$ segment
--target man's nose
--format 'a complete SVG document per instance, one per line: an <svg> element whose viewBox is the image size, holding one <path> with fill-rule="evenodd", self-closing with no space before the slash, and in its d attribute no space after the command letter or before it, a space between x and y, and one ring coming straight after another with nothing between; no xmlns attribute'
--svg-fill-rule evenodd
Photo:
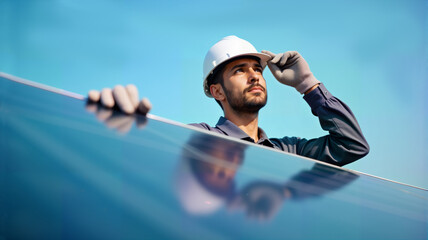
<svg viewBox="0 0 428 240"><path fill-rule="evenodd" d="M260 76L254 69L250 68L249 71L249 75L248 79L250 83L258 82L260 77Z"/></svg>

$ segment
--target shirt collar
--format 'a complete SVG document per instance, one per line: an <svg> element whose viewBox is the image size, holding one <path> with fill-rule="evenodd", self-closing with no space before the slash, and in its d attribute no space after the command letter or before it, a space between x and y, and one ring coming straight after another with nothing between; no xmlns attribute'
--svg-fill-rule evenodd
<svg viewBox="0 0 428 240"><path fill-rule="evenodd" d="M216 127L220 129L222 131L227 135L233 137L241 139L250 137L246 134L246 133L233 123L225 118L224 117L220 117L219 121L217 122Z"/></svg>
<svg viewBox="0 0 428 240"><path fill-rule="evenodd" d="M246 134L246 133L233 123L225 118L224 117L220 117L219 121L217 122L216 127L222 131L227 135L233 137L249 141L254 142L254 139L253 139ZM258 143L272 147L275 145L268 139L268 138L265 132L260 128L258 128L259 135L259 139Z"/></svg>

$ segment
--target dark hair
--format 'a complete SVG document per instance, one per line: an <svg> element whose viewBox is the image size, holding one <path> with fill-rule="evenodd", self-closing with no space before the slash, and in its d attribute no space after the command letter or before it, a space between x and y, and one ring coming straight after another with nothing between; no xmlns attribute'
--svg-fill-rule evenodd
<svg viewBox="0 0 428 240"><path fill-rule="evenodd" d="M223 70L225 65L221 64L213 71L213 73L208 76L207 82L208 88L213 84L217 84L219 83L223 88L224 90L224 83L223 74ZM216 102L218 103L222 110L224 110L219 100L215 99Z"/></svg>

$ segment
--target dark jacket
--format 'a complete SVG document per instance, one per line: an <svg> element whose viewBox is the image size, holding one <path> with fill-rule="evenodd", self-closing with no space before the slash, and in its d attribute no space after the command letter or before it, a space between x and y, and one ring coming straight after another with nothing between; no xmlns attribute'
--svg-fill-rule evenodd
<svg viewBox="0 0 428 240"><path fill-rule="evenodd" d="M310 106L313 114L319 118L322 129L329 132L329 134L318 138L311 139L307 139L296 137L268 138L263 130L259 127L259 140L257 143L287 152L296 154L339 166L342 166L357 160L368 154L369 150L369 146L363 135L356 119L349 107L331 94L322 83L320 86L304 96L304 98ZM214 128L205 123L191 124L191 125L222 134L253 142L255 141L233 123L221 116L218 122Z"/></svg>

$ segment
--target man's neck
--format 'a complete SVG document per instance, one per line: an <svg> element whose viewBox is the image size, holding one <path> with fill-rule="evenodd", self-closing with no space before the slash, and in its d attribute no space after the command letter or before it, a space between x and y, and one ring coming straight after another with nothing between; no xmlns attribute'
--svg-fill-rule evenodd
<svg viewBox="0 0 428 240"><path fill-rule="evenodd" d="M259 140L258 129L258 113L239 113L232 111L225 111L225 118L232 122L242 130L256 142Z"/></svg>

